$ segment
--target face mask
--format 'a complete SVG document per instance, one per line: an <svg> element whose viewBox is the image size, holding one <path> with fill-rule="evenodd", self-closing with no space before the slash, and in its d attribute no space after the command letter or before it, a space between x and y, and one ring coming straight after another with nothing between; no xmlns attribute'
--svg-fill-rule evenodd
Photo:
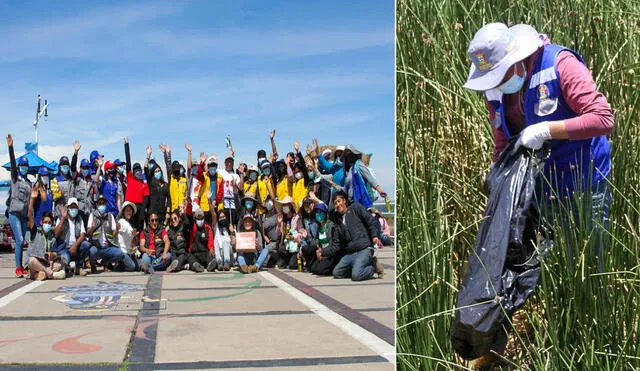
<svg viewBox="0 0 640 371"><path fill-rule="evenodd" d="M337 165L341 167L344 165L342 161L340 159L336 159L335 161L335 165Z"/></svg>
<svg viewBox="0 0 640 371"><path fill-rule="evenodd" d="M42 183L46 186L48 186L49 182L49 177L47 176L41 176L40 179Z"/></svg>
<svg viewBox="0 0 640 371"><path fill-rule="evenodd" d="M519 76L515 72L512 77L504 83L497 88L504 94L512 94L517 92L521 89L523 85L527 75L526 70L523 63L521 63L524 72L523 76Z"/></svg>
<svg viewBox="0 0 640 371"><path fill-rule="evenodd" d="M254 202L250 200L246 200L248 201L245 201L245 208L250 209L252 209L254 206Z"/></svg>
<svg viewBox="0 0 640 371"><path fill-rule="evenodd" d="M180 168L179 174L181 175L179 176L184 176L185 172L186 171L182 168Z"/></svg>
<svg viewBox="0 0 640 371"><path fill-rule="evenodd" d="M20 174L24 176L27 175L28 171L28 166L19 166L19 170Z"/></svg>
<svg viewBox="0 0 640 371"><path fill-rule="evenodd" d="M318 212L315 214L315 218L317 222L324 222L326 219L326 214L323 212Z"/></svg>
<svg viewBox="0 0 640 371"><path fill-rule="evenodd" d="M45 233L49 233L51 231L52 227L53 226L49 223L44 223L42 226L42 228Z"/></svg>
<svg viewBox="0 0 640 371"><path fill-rule="evenodd" d="M155 168L155 167L154 163L149 163L149 169L152 170Z"/></svg>
<svg viewBox="0 0 640 371"><path fill-rule="evenodd" d="M77 217L78 213L78 209L74 208L70 208L72 209L69 209L69 214L72 219L75 219Z"/></svg>
<svg viewBox="0 0 640 371"><path fill-rule="evenodd" d="M290 207L288 206L283 206L282 210L284 214L288 214L290 211Z"/></svg>
<svg viewBox="0 0 640 371"><path fill-rule="evenodd" d="M197 167L193 167L191 171L192 175L196 175L197 171Z"/></svg>
<svg viewBox="0 0 640 371"><path fill-rule="evenodd" d="M221 219L218 223L220 227L225 228L227 228L229 225L229 221L226 219L222 220Z"/></svg>
<svg viewBox="0 0 640 371"><path fill-rule="evenodd" d="M311 180L314 180L316 177L316 173L314 172L309 172L308 175Z"/></svg>
<svg viewBox="0 0 640 371"><path fill-rule="evenodd" d="M258 164L259 164L264 161L266 161L266 158L265 157L262 157L258 158Z"/></svg>
<svg viewBox="0 0 640 371"><path fill-rule="evenodd" d="M216 175L217 169L216 167L212 167L208 169L209 174L212 176Z"/></svg>
<svg viewBox="0 0 640 371"><path fill-rule="evenodd" d="M161 180L162 178L162 173L160 172L155 172L154 174L154 178L157 180Z"/></svg>
<svg viewBox="0 0 640 371"><path fill-rule="evenodd" d="M204 220L202 219L196 219L196 223L198 227L202 227L204 224Z"/></svg>
<svg viewBox="0 0 640 371"><path fill-rule="evenodd" d="M263 168L263 174L266 176L270 175L270 173L271 173L269 168L265 168L264 170Z"/></svg>
<svg viewBox="0 0 640 371"><path fill-rule="evenodd" d="M273 202L270 200L268 200L265 204L266 209L268 210L272 210L274 205L273 206Z"/></svg>
<svg viewBox="0 0 640 371"><path fill-rule="evenodd" d="M251 172L249 176L250 179L255 181L257 178L258 174L254 172Z"/></svg>
<svg viewBox="0 0 640 371"><path fill-rule="evenodd" d="M296 173L295 174L295 178L299 180L302 178L302 173L298 172Z"/></svg>
<svg viewBox="0 0 640 371"><path fill-rule="evenodd" d="M134 177L137 179L141 179L142 172L138 170L139 171L134 172Z"/></svg>
<svg viewBox="0 0 640 371"><path fill-rule="evenodd" d="M60 167L60 170L62 174L67 175L68 175L68 174L70 170L69 166L68 165L64 165Z"/></svg>
<svg viewBox="0 0 640 371"><path fill-rule="evenodd" d="M121 174L125 174L124 173L126 169L124 165L123 166L119 166L118 168L118 172Z"/></svg>
<svg viewBox="0 0 640 371"><path fill-rule="evenodd" d="M106 205L99 205L97 208L100 213L105 213L106 209Z"/></svg>
<svg viewBox="0 0 640 371"><path fill-rule="evenodd" d="M89 170L87 169L81 169L81 172L84 177L85 177L89 174Z"/></svg>
<svg viewBox="0 0 640 371"><path fill-rule="evenodd" d="M116 171L113 170L109 170L107 173L108 176L112 178L116 176Z"/></svg>

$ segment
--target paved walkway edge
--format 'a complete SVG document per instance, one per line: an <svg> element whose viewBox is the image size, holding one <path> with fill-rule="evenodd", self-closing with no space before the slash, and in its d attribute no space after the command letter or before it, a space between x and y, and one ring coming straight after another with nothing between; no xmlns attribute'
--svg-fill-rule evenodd
<svg viewBox="0 0 640 371"><path fill-rule="evenodd" d="M284 291L307 307L319 316L334 325L372 350L377 354L386 359L392 364L396 365L395 352L395 347L386 342L363 328L349 321L316 300L301 292L281 279L268 272L262 272L258 273L263 277Z"/></svg>

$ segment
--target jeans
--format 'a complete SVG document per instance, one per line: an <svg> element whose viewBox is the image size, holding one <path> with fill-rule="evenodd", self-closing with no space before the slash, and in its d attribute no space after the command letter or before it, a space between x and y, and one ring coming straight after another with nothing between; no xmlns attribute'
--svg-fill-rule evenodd
<svg viewBox="0 0 640 371"><path fill-rule="evenodd" d="M102 265L105 266L110 263L115 263L124 260L124 255L122 251L119 247L109 246L104 246L98 247L94 245L89 248L89 254L90 260L94 262L102 258Z"/></svg>
<svg viewBox="0 0 640 371"><path fill-rule="evenodd" d="M151 255L151 256L146 253L142 254L142 259L146 261L153 269L153 270L160 271L165 270L170 264L172 260L172 257L170 253L167 253L168 257L168 259L165 263L162 259L162 254L158 255Z"/></svg>
<svg viewBox="0 0 640 371"><path fill-rule="evenodd" d="M53 247L51 251L55 252L66 260L67 263L70 263L72 258L76 263L76 267L82 267L84 260L90 253L90 249L91 247L88 241L84 240L77 248L75 253L72 257L69 249L70 245L66 242L63 242Z"/></svg>
<svg viewBox="0 0 640 371"><path fill-rule="evenodd" d="M133 272L138 270L139 269L139 265L137 261L134 256L127 254L123 254L123 260L124 270L127 272Z"/></svg>
<svg viewBox="0 0 640 371"><path fill-rule="evenodd" d="M373 278L375 273L375 268L373 265L373 251L371 247L364 248L365 249L343 256L333 270L333 274L334 278L350 278L354 281L360 281Z"/></svg>
<svg viewBox="0 0 640 371"><path fill-rule="evenodd" d="M252 264L257 256L257 261L255 265L259 268L263 265L268 256L269 252L267 248L263 248L259 254L255 253L237 253L237 261L238 265L248 265Z"/></svg>
<svg viewBox="0 0 640 371"><path fill-rule="evenodd" d="M13 213L9 213L9 222L11 227L15 242L15 262L16 268L21 267L22 257L23 253L22 246L24 242L24 239L27 228L27 219L19 216Z"/></svg>

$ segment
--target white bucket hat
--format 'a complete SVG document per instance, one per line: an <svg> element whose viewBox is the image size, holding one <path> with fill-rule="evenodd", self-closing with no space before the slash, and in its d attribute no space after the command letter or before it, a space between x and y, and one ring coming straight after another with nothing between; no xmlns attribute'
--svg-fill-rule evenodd
<svg viewBox="0 0 640 371"><path fill-rule="evenodd" d="M472 61L469 75L464 87L472 90L483 91L489 90L497 87L503 79L508 69L514 64L532 55L543 43L539 33L533 27L523 24L515 25L509 28L502 23L489 23L476 32L466 52Z"/></svg>

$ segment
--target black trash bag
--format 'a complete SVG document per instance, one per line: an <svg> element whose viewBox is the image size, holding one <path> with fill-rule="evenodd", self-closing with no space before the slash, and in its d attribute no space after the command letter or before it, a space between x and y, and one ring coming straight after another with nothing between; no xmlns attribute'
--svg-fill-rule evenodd
<svg viewBox="0 0 640 371"><path fill-rule="evenodd" d="M549 153L549 146L534 152L523 147L515 149L516 137L509 144L487 177L488 203L476 239L475 253L470 257L465 277L458 293L456 310L451 332L452 346L460 356L468 360L478 358L493 349L503 349L506 345L511 315L521 307L534 290L540 274L539 257L552 247L552 230L541 217L535 201L536 188L540 186L540 170Z"/></svg>

